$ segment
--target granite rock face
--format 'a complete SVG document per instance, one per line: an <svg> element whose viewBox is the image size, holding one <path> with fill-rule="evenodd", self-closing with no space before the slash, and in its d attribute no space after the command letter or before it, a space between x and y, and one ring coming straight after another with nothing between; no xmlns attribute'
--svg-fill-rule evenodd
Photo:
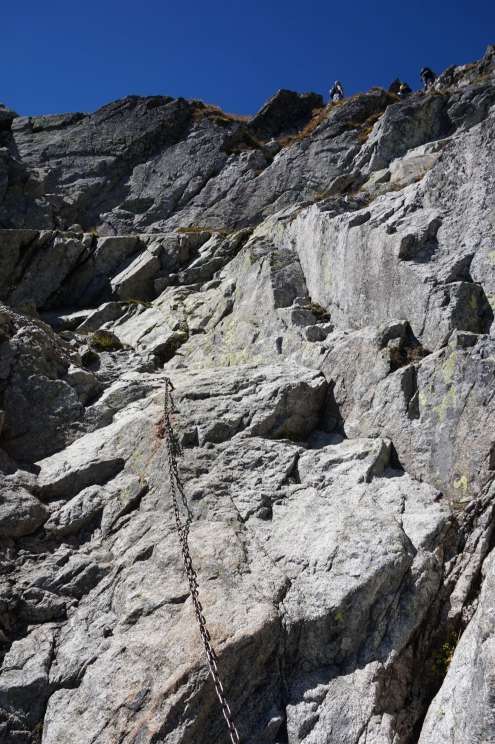
<svg viewBox="0 0 495 744"><path fill-rule="evenodd" d="M491 46L481 61L444 71L429 94L415 93L404 101L378 88L326 107L318 95L280 91L248 120L196 100L130 96L92 113L23 118L0 105L0 738L7 744L223 744L229 740L201 645L175 525L163 417L165 381L174 383L173 426L182 454L178 462L192 521L189 538L201 599L234 719L245 744L458 744L495 741L493 716L495 424L495 57Z"/></svg>
<svg viewBox="0 0 495 744"><path fill-rule="evenodd" d="M443 685L430 708L419 740L420 744L434 744L482 741L487 743L494 740L492 703L493 697L493 657L494 651L493 634L494 584L493 555L485 563L483 573L483 586L475 614L462 638L460 639Z"/></svg>

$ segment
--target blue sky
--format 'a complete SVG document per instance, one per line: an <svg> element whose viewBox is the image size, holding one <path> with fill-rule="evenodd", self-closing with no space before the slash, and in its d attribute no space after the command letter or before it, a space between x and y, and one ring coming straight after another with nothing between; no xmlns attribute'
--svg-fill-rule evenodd
<svg viewBox="0 0 495 744"><path fill-rule="evenodd" d="M54 0L17 2L4 0L2 10L2 39L0 47L0 100L23 114L89 111L126 94L160 94L198 98L218 104L228 112L253 113L280 87L301 91L314 90L326 95L331 82L339 77L350 94L377 85L387 86L397 75L417 88L419 68L424 64L438 71L451 64L467 62L482 56L488 43L495 43L495 4L494 0L427 2L336 2L315 0L210 0L182 2L165 0L88 0L81 2Z"/></svg>

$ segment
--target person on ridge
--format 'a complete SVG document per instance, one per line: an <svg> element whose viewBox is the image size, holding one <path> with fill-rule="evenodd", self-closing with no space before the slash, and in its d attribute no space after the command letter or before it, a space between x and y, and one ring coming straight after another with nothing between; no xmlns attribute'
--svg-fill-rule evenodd
<svg viewBox="0 0 495 744"><path fill-rule="evenodd" d="M402 81L397 92L397 95L401 98L405 98L412 93L412 90L408 84Z"/></svg>
<svg viewBox="0 0 495 744"><path fill-rule="evenodd" d="M427 67L423 67L420 72L420 76L423 82L424 87L424 91L427 91L432 86L435 81L437 76L431 69Z"/></svg>
<svg viewBox="0 0 495 744"><path fill-rule="evenodd" d="M340 81L336 80L333 86L330 91L330 101L335 102L342 100L344 97L344 92L343 87Z"/></svg>

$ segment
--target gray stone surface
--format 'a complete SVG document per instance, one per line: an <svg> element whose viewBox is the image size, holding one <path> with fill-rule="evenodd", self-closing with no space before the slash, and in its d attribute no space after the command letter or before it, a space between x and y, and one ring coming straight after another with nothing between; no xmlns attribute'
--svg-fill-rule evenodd
<svg viewBox="0 0 495 744"><path fill-rule="evenodd" d="M25 489L21 487L10 487L6 485L0 487L0 537L18 537L32 533L40 526L44 523L48 516L48 512L43 504L34 496Z"/></svg>
<svg viewBox="0 0 495 744"><path fill-rule="evenodd" d="M493 668L495 651L494 640L495 583L494 566L494 557L492 553L484 565L483 576L483 585L477 609L466 631L456 646L443 686L430 707L419 740L419 744L453 744L483 742L489 744L495 740L493 720Z"/></svg>
<svg viewBox="0 0 495 744"><path fill-rule="evenodd" d="M56 336L49 327L34 318L29 318L13 312L4 306L0 306L1 318L5 335L0 347L0 387L5 415L2 437L2 446L12 457L33 462L32 457L63 446L68 438L68 428L82 415L82 405L75 390L64 379L69 368L69 346Z"/></svg>
<svg viewBox="0 0 495 744"><path fill-rule="evenodd" d="M342 420L347 436L386 436L392 439L400 460L407 471L439 488L456 502L465 503L482 492L493 477L493 456L495 436L492 387L491 382L494 376L494 342L487 337L470 334L454 334L444 349L422 358L423 350L402 322L379 329L368 328L349 334L335 344L325 357L322 368L332 387L332 400L328 414Z"/></svg>
<svg viewBox="0 0 495 744"><path fill-rule="evenodd" d="M42 625L34 629L31 633L21 640L15 642L5 657L1 668L0 683L0 708L10 716L12 722L21 736L33 729L43 712L49 693L49 679L48 674L52 658L55 629L49 625ZM7 728L3 726L7 741L10 733Z"/></svg>
<svg viewBox="0 0 495 744"><path fill-rule="evenodd" d="M489 237L493 199L493 171L483 159L493 147L494 118L490 118L461 137L450 141L442 150L435 164L423 179L402 189L379 196L369 205L355 211L343 204L337 216L326 202L302 210L292 219L281 221L275 229L280 247L290 246L298 253L311 297L329 310L335 326L356 328L400 318L409 321L415 335L430 349L444 345L451 332L456 329L478 333L488 332L493 320L493 262L489 266L491 246ZM275 230L270 224L259 227L260 231ZM463 188L467 178L470 188Z"/></svg>
<svg viewBox="0 0 495 744"><path fill-rule="evenodd" d="M45 524L45 530L50 533L59 536L66 536L77 532L91 522L94 518L100 514L103 509L106 493L104 489L97 486L91 486L82 490L59 509L53 513Z"/></svg>
<svg viewBox="0 0 495 744"><path fill-rule="evenodd" d="M439 585L442 568L432 552L447 532L449 508L437 500L433 490L389 469L389 445L377 441L333 442L313 451L292 443L249 436L249 429L204 452L202 469L192 449L185 462L189 493L200 520L195 521L191 538L207 611L214 619L214 641L219 644L221 665L230 681L241 673L244 681L241 699L235 703L244 737L251 742L253 729L261 725L261 739L268 742L268 722L284 715L276 676L259 693L256 689L268 663L282 663L305 671L285 678L289 688L287 726L290 731L312 731L322 741L331 741L329 730L315 723L312 706L297 702L302 688L308 701L312 696L348 699L345 679L335 677L335 663L351 670L358 658L380 658L371 664L382 668L392 644L399 652L415 629ZM181 664L181 679L175 695L191 697L192 708L173 725L183 736L196 737L202 729L202 718L216 703L208 696L197 658L200 653L174 540L163 542L160 536L173 517L158 487L163 460L157 451L154 462L144 461L143 429L130 445L138 448L127 459L127 467L146 475L150 488L140 507L110 540L121 556L118 585L100 585L98 602L83 602L60 639L50 677L58 690L50 697L44 728L46 741L67 741L71 710L81 710L80 728L69 735L81 742L94 735L107 742L132 727L147 737L166 734L169 719L168 704L163 705L163 684L176 679L177 669L173 650L179 644L187 653ZM187 414L191 389L203 407L202 387L195 376L176 391L181 418ZM382 619L362 649L362 628L378 612ZM114 714L131 695L147 701L134 705L123 718ZM169 581L157 580L161 565L168 565ZM105 591L114 592L113 605L105 610ZM395 618L393 638L389 637L389 615ZM248 637L251 651L238 654ZM157 711L153 723L149 722L149 705ZM49 461L42 463L42 479L51 466ZM68 680L83 678L75 690ZM161 642L164 631L174 645ZM251 665L255 648L258 667ZM148 433L154 429L147 416ZM334 498L340 506L329 508ZM208 402L201 417L207 418Z"/></svg>
<svg viewBox="0 0 495 744"><path fill-rule="evenodd" d="M248 121L196 100L130 96L92 113L20 118L0 106L0 228L0 275L0 427L0 740L8 744L224 744L227 734L198 633L176 530L163 428L163 395L166 376L175 384L173 426L182 450L179 467L191 516L189 541L202 603L230 705L244 744L454 744L495 741L492 710L493 576L495 432L494 59L493 47L480 62L447 69L430 94L415 93L404 102L378 88L324 108L319 96L281 91Z"/></svg>

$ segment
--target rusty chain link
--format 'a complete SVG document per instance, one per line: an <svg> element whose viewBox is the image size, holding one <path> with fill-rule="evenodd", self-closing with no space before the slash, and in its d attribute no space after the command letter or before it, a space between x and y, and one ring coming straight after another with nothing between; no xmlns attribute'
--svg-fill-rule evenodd
<svg viewBox="0 0 495 744"><path fill-rule="evenodd" d="M177 531L180 543L183 560L195 613L207 658L211 676L214 683L215 689L228 729L232 744L240 744L240 738L225 694L218 667L218 660L212 644L199 594L199 588L197 576L190 553L188 541L192 515L179 473L178 464L178 459L182 454L182 448L172 425L171 416L175 411L175 406L172 394L173 384L169 378L165 378L164 406L163 417L158 434L166 443L170 488ZM181 503L185 516L181 512Z"/></svg>

